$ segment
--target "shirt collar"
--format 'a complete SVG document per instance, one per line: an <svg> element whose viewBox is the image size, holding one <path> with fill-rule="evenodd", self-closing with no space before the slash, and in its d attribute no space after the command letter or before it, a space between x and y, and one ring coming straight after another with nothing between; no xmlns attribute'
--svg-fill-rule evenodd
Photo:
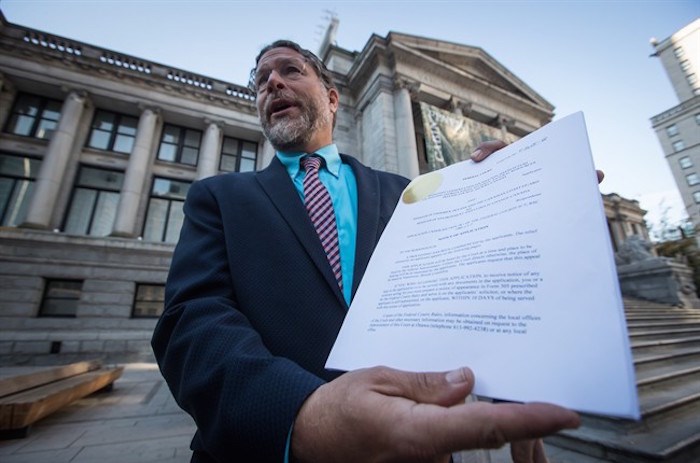
<svg viewBox="0 0 700 463"><path fill-rule="evenodd" d="M336 144L329 144L313 152L324 159L326 168L330 173L336 177L338 177L340 172L341 160ZM294 179L300 171L300 159L309 153L299 152L292 152L276 151L276 157L280 160L287 170L291 178Z"/></svg>

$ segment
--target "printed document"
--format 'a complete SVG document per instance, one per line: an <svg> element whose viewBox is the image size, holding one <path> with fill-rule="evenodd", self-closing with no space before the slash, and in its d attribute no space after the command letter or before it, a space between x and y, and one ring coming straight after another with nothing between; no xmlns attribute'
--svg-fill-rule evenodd
<svg viewBox="0 0 700 463"><path fill-rule="evenodd" d="M445 371L468 365L476 375L475 395L518 402L545 401L583 412L639 419L639 409L631 353L610 240L582 113L576 113L545 126L478 163L464 161L413 179L405 191L375 250L326 365L329 369L350 370L380 365L411 371Z"/></svg>

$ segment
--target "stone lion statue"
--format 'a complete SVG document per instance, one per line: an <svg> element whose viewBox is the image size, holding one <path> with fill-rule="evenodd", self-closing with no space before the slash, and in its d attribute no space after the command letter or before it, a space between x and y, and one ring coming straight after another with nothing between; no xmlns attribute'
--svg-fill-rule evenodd
<svg viewBox="0 0 700 463"><path fill-rule="evenodd" d="M629 264L643 261L651 259L660 259L651 253L652 244L641 237L637 235L633 235L625 240L625 241L619 248L615 256L616 264L619 265Z"/></svg>

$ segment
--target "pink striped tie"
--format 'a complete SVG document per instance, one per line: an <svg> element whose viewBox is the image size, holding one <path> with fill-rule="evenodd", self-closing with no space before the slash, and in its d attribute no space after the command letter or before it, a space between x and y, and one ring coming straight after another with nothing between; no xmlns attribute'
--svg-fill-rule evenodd
<svg viewBox="0 0 700 463"><path fill-rule="evenodd" d="M303 186L306 208L308 213L320 239L341 291L343 290L338 234L333 206L329 192L319 179L319 169L322 162L321 158L314 156L308 156L301 159L301 165L305 170L306 174L303 181Z"/></svg>

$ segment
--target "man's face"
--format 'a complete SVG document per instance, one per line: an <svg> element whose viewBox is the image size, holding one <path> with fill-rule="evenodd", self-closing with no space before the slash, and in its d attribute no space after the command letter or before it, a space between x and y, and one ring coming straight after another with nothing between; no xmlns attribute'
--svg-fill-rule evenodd
<svg viewBox="0 0 700 463"><path fill-rule="evenodd" d="M257 108L264 134L275 148L282 151L302 151L311 152L332 142L333 113L337 110L338 100L338 91L326 89L318 76L302 55L289 48L274 48L263 55L257 66L255 80L257 91Z"/></svg>

